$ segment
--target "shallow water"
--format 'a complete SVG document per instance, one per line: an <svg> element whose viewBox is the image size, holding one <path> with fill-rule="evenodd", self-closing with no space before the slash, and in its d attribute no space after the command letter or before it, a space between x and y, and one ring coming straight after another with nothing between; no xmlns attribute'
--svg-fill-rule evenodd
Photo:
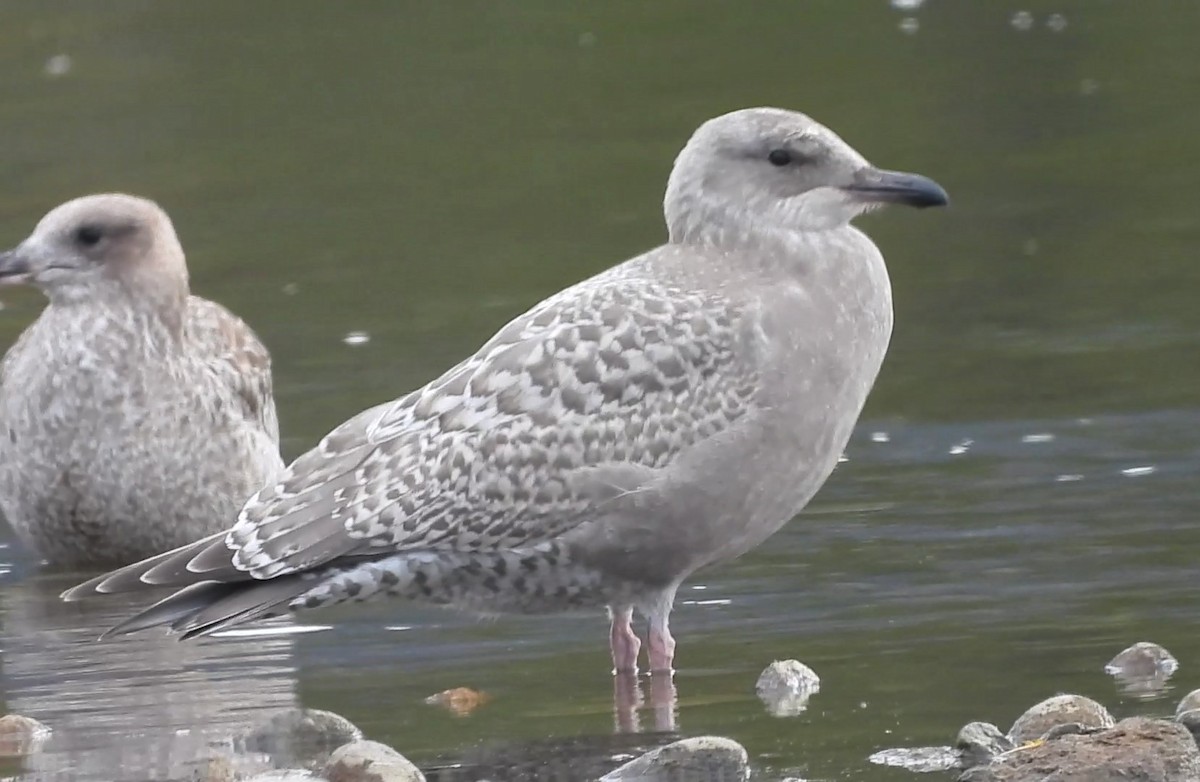
<svg viewBox="0 0 1200 782"><path fill-rule="evenodd" d="M29 779L193 779L200 758L223 757L245 772L280 762L234 740L295 703L338 712L445 780L594 777L622 757L677 735L724 734L747 746L760 779L900 781L913 775L866 762L879 748L946 744L971 719L1007 726L1027 705L1064 689L1095 696L1119 715L1167 713L1199 681L1194 587L1200 459L1200 271L1194 190L1200 110L1189 96L1200 72L1193 36L1200 12L1189 4L854 2L781 0L758 4L620 3L289 4L289 13L235 3L110 3L103 12L70 2L11 2L0 25L1 245L18 241L47 207L82 192L120 188L156 197L172 213L190 257L194 287L246 316L274 351L286 451L292 457L349 414L429 380L538 298L661 239L658 201L672 155L698 120L737 106L769 102L799 108L828 123L877 163L936 176L955 201L940 214L894 210L860 221L885 251L893 275L898 323L892 351L845 461L810 508L761 550L685 585L673 622L680 645L674 690L643 680L643 707L615 711L602 616L475 619L396 603L326 611L260 634L182 644L153 633L96 644L90 639L133 606L121 599L66 607L53 598L71 576L45 573L0 530L0 653L4 707L57 728L41 753L0 767ZM799 657L821 674L822 687L799 717L771 718L752 691L760 669L781 657ZM1182 663L1164 693L1124 693L1101 669L1118 650L1143 638L1166 645ZM7 345L42 306L35 293L0 293L0 344ZM492 696L467 718L422 703L426 695L463 685Z"/></svg>

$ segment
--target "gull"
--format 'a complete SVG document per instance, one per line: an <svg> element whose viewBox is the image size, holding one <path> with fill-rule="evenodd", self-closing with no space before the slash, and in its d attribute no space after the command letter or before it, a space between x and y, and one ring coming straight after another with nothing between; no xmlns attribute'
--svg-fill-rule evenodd
<svg viewBox="0 0 1200 782"><path fill-rule="evenodd" d="M551 296L505 325L476 352L425 386L346 420L249 500L228 531L88 581L64 593L65 600L163 585L178 590L110 631L120 633L166 624L189 639L260 618L389 595L481 613L536 613L608 607L613 664L617 673L637 671L641 641L631 625L635 609L648 619L648 661L651 672L672 672L675 648L668 619L678 586L698 569L739 556L763 542L801 511L836 466L883 361L894 321L889 280L881 252L850 220L879 205L944 206L947 193L928 177L877 169L834 133L801 113L757 107L724 114L700 125L677 157L665 191L666 243Z"/></svg>
<svg viewBox="0 0 1200 782"><path fill-rule="evenodd" d="M120 194L100 194L75 199L51 210L17 248L0 254L0 284L25 283L39 288L50 302L10 348L0 364L0 511L24 543L55 566L124 565L222 530L253 493L282 473L269 353L246 324L219 304L190 295L184 254L168 216L151 201Z"/></svg>

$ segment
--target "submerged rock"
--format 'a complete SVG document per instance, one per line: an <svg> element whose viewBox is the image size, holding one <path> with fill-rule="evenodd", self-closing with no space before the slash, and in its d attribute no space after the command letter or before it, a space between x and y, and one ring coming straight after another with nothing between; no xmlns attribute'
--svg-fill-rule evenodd
<svg viewBox="0 0 1200 782"><path fill-rule="evenodd" d="M962 756L957 749L946 746L928 746L926 747L890 748L875 752L868 757L869 762L874 764L901 768L920 773L939 772L962 768Z"/></svg>
<svg viewBox="0 0 1200 782"><path fill-rule="evenodd" d="M330 782L425 782L425 778L419 768L397 751L382 743L368 740L359 740L342 746L333 752L324 768L323 776Z"/></svg>
<svg viewBox="0 0 1200 782"><path fill-rule="evenodd" d="M490 700L490 694L465 687L458 687L443 691L427 697L424 702L430 705L442 706L456 716L464 717L469 715Z"/></svg>
<svg viewBox="0 0 1200 782"><path fill-rule="evenodd" d="M347 719L332 712L315 709L298 708L274 714L265 724L242 737L238 743L245 751L266 753L282 764L297 765L314 770L323 765L333 751L343 745L363 738L362 731Z"/></svg>
<svg viewBox="0 0 1200 782"><path fill-rule="evenodd" d="M1016 746L1042 738L1051 730L1065 726L1078 726L1084 730L1109 728L1115 724L1112 716L1104 706L1090 698L1073 694L1062 694L1047 699L1031 707L1015 721L1008 733L1008 737Z"/></svg>
<svg viewBox="0 0 1200 782"><path fill-rule="evenodd" d="M1179 664L1174 656L1162 646L1149 642L1139 642L1122 651L1106 664L1104 670L1115 678L1124 691L1137 695L1153 695L1165 689L1167 680L1178 670Z"/></svg>
<svg viewBox="0 0 1200 782"><path fill-rule="evenodd" d="M809 667L803 663L793 659L772 662L761 674L756 683L756 693L772 716L785 717L798 715L806 709L809 698L819 690L820 684L819 676Z"/></svg>
<svg viewBox="0 0 1200 782"><path fill-rule="evenodd" d="M37 720L16 714L10 714L0 717L0 757L19 757L35 753L50 735L50 728Z"/></svg>
<svg viewBox="0 0 1200 782"><path fill-rule="evenodd" d="M1062 735L1039 744L1024 746L1003 754L988 765L969 769L958 778L960 782L1157 782L1194 782L1200 778L1200 753L1190 735L1183 727L1168 721L1143 718L1125 719L1114 727L1090 733Z"/></svg>
<svg viewBox="0 0 1200 782"><path fill-rule="evenodd" d="M297 769L286 769L282 770L274 770L258 774L244 781L246 782L326 782L323 777L319 777L310 771Z"/></svg>
<svg viewBox="0 0 1200 782"><path fill-rule="evenodd" d="M601 778L600 782L651 782L686 779L719 780L726 782L749 779L748 753L743 746L728 738L713 736L701 736L677 741L650 751L613 770Z"/></svg>
<svg viewBox="0 0 1200 782"><path fill-rule="evenodd" d="M1176 708L1176 715L1177 717L1188 711L1196 710L1200 710L1200 688L1190 692L1182 698Z"/></svg>
<svg viewBox="0 0 1200 782"><path fill-rule="evenodd" d="M960 767L969 768L990 763L997 756L1014 748L1014 743L996 725L984 722L970 722L959 731L955 744Z"/></svg>
<svg viewBox="0 0 1200 782"><path fill-rule="evenodd" d="M911 771L924 773L966 769L987 764L999 755L1013 748L1013 744L1003 732L993 724L984 722L970 722L959 731L954 747L939 746L931 747L895 748L878 751L869 756L868 760L874 764L905 768Z"/></svg>

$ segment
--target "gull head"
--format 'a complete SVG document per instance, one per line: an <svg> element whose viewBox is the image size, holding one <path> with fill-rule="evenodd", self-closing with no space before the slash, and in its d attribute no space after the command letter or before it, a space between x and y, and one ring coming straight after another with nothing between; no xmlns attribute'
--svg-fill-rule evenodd
<svg viewBox="0 0 1200 782"><path fill-rule="evenodd" d="M55 303L86 300L113 293L161 303L165 299L187 298L187 272L183 253L169 217L153 201L122 194L98 194L74 199L53 209L40 220L29 237L11 250L0 253L0 284L28 284L38 287Z"/></svg>
<svg viewBox="0 0 1200 782"><path fill-rule="evenodd" d="M863 212L891 202L920 208L946 205L949 197L940 185L923 175L878 169L832 131L802 113L774 108L754 108L735 111L707 121L697 129L677 158L669 180L664 207L672 242L681 242L733 232L762 230L821 231L839 228Z"/></svg>

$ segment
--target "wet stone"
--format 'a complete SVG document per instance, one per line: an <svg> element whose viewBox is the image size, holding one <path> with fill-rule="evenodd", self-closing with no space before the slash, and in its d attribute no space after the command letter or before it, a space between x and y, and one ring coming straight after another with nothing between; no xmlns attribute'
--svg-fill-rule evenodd
<svg viewBox="0 0 1200 782"><path fill-rule="evenodd" d="M962 768L970 768L990 763L997 756L1014 748L1014 744L1000 729L991 723L981 722L970 722L959 731L954 747L959 752L959 762Z"/></svg>
<svg viewBox="0 0 1200 782"><path fill-rule="evenodd" d="M425 777L417 766L391 747L375 741L361 740L344 745L333 752L323 771L324 778L330 782L425 782Z"/></svg>
<svg viewBox="0 0 1200 782"><path fill-rule="evenodd" d="M463 717L468 716L491 699L489 694L466 687L458 687L443 691L427 697L424 702L429 705L441 706L457 716Z"/></svg>
<svg viewBox="0 0 1200 782"><path fill-rule="evenodd" d="M1112 727L1115 721L1105 707L1092 699L1072 694L1062 694L1047 699L1031 707L1015 721L1008 733L1008 737L1016 746L1042 738L1049 731L1059 726L1068 725L1077 725L1084 729L1095 729Z"/></svg>
<svg viewBox="0 0 1200 782"><path fill-rule="evenodd" d="M262 773L249 778L244 782L325 782L324 778L320 777L309 771L297 769L286 769L282 770L274 770Z"/></svg>
<svg viewBox="0 0 1200 782"><path fill-rule="evenodd" d="M793 659L772 662L761 674L756 683L756 693L772 716L787 717L798 715L806 709L809 698L819 690L820 680L817 674L809 667L803 663Z"/></svg>
<svg viewBox="0 0 1200 782"><path fill-rule="evenodd" d="M1143 718L1132 718L1120 722L1114 727L1094 732L1063 735L1041 743L1018 748L1001 756L989 765L969 769L958 778L959 782L1131 782L1194 782L1200 778L1200 753L1190 734L1181 726L1168 721Z"/></svg>
<svg viewBox="0 0 1200 782"><path fill-rule="evenodd" d="M902 768L919 773L939 772L961 768L962 754L956 749L945 746L930 747L891 748L878 751L869 756L869 762L879 765Z"/></svg>
<svg viewBox="0 0 1200 782"><path fill-rule="evenodd" d="M748 755L745 748L731 739L714 736L704 736L681 740L652 750L634 759L603 776L599 782L663 782L686 779L734 781L749 779Z"/></svg>
<svg viewBox="0 0 1200 782"><path fill-rule="evenodd" d="M362 731L348 720L332 712L315 709L292 709L272 716L264 725L242 737L238 743L245 751L266 753L282 764L294 765L309 769L315 769L323 765L333 751L339 747L362 738Z"/></svg>
<svg viewBox="0 0 1200 782"><path fill-rule="evenodd" d="M35 753L50 735L50 728L37 720L16 714L8 714L0 718L0 757L19 757Z"/></svg>
<svg viewBox="0 0 1200 782"><path fill-rule="evenodd" d="M1186 712L1200 709L1200 688L1190 692L1182 698L1176 708L1176 717Z"/></svg>
<svg viewBox="0 0 1200 782"><path fill-rule="evenodd" d="M1115 678L1123 690L1133 695L1154 695L1165 689L1167 680L1180 668L1178 662L1172 654L1160 645L1149 642L1139 642L1122 651L1106 664L1104 670Z"/></svg>

